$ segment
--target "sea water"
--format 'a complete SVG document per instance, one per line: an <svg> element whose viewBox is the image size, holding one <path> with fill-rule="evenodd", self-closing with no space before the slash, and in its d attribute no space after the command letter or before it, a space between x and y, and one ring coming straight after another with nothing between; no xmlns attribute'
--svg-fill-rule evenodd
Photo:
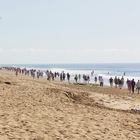
<svg viewBox="0 0 140 140"><path fill-rule="evenodd" d="M84 74L90 76L90 83L94 83L94 77L97 76L97 77L102 76L104 80L105 85L109 85L109 79L111 76L114 80L115 76L116 76L120 78L123 76L126 82L127 78L128 79L132 80L134 77L135 81L136 81L140 79L140 63L106 63L102 64L25 64L7 65L9 66L13 66L22 68L33 69L41 70L43 71L50 70L53 72L60 72L64 71L66 73L70 73L71 75L71 81L73 81L76 74L81 74L81 76ZM94 72L93 76L90 75L93 70Z"/></svg>

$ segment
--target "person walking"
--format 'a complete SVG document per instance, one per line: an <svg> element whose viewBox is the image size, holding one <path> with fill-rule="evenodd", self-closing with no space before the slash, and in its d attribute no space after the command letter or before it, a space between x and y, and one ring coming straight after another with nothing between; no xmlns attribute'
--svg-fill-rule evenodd
<svg viewBox="0 0 140 140"><path fill-rule="evenodd" d="M113 79L112 76L109 80L110 86L113 87Z"/></svg>
<svg viewBox="0 0 140 140"><path fill-rule="evenodd" d="M78 78L77 73L74 78L75 82L77 83Z"/></svg>
<svg viewBox="0 0 140 140"><path fill-rule="evenodd" d="M127 86L130 94L131 93L131 89L132 85L131 87L131 82L128 78L127 80Z"/></svg>
<svg viewBox="0 0 140 140"><path fill-rule="evenodd" d="M70 82L70 75L71 74L67 73L67 78L69 84Z"/></svg>
<svg viewBox="0 0 140 140"><path fill-rule="evenodd" d="M136 85L138 93L139 95L140 87L140 80L138 80Z"/></svg>
<svg viewBox="0 0 140 140"><path fill-rule="evenodd" d="M100 85L102 88L104 84L104 82L102 75L99 79Z"/></svg>
<svg viewBox="0 0 140 140"><path fill-rule="evenodd" d="M96 85L97 82L97 78L96 75L94 79Z"/></svg>
<svg viewBox="0 0 140 140"><path fill-rule="evenodd" d="M131 82L132 89L132 93L134 93L135 86L136 84L133 78Z"/></svg>
<svg viewBox="0 0 140 140"><path fill-rule="evenodd" d="M115 85L116 89L117 88L118 82L118 80L116 76L115 77L114 81Z"/></svg>

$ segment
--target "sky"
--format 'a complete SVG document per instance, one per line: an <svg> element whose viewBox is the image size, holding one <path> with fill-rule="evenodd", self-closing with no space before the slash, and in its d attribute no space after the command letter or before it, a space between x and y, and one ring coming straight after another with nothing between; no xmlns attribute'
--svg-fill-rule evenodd
<svg viewBox="0 0 140 140"><path fill-rule="evenodd" d="M139 62L140 50L140 0L0 0L0 64L38 64L61 63L130 63L135 63Z"/></svg>

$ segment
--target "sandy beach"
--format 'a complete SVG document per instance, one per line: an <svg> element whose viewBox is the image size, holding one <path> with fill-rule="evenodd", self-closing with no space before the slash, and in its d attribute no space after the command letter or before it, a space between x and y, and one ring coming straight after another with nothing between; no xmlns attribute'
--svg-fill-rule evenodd
<svg viewBox="0 0 140 140"><path fill-rule="evenodd" d="M47 81L46 78L34 79L28 76L20 75L16 77L15 73L3 70L1 70L0 73L0 140L138 140L140 137L140 97L137 93L131 94L125 89L122 90L114 88L106 87L100 87L92 85L88 85L68 84L69 83Z"/></svg>

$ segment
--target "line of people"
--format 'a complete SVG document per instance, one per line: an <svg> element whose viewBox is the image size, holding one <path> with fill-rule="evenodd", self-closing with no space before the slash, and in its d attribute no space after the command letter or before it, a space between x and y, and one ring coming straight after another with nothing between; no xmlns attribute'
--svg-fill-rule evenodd
<svg viewBox="0 0 140 140"><path fill-rule="evenodd" d="M38 78L46 76L47 78L47 80L53 80L57 79L61 81L66 81L66 80L70 83L72 75L71 77L70 73L65 73L63 70L61 73L57 72L52 73L54 72L48 70L45 72L44 72L40 70L33 69L27 70L26 68L20 69L22 68L10 67L3 67L0 69L5 69L10 71L14 71L17 77L19 75L17 74L22 74L33 77L34 78ZM140 81L139 79L136 83L134 79L130 80L128 78L126 82L129 92L132 93L130 92L134 93L136 89L139 95L140 89ZM111 77L110 76L109 82L111 87L113 87L114 84L117 89L117 87L121 89L122 89L124 85L125 81L123 77L121 78L120 78L116 76L114 79ZM81 76L83 82L88 84L90 82L90 78L92 78L88 75L82 74L84 75L78 74L77 74L75 75L73 81L74 79L75 83L77 83L81 82ZM104 85L104 80L102 76L97 77L96 75L94 78L95 85L99 80L99 85L102 86ZM90 75L93 76L93 75L94 74Z"/></svg>

